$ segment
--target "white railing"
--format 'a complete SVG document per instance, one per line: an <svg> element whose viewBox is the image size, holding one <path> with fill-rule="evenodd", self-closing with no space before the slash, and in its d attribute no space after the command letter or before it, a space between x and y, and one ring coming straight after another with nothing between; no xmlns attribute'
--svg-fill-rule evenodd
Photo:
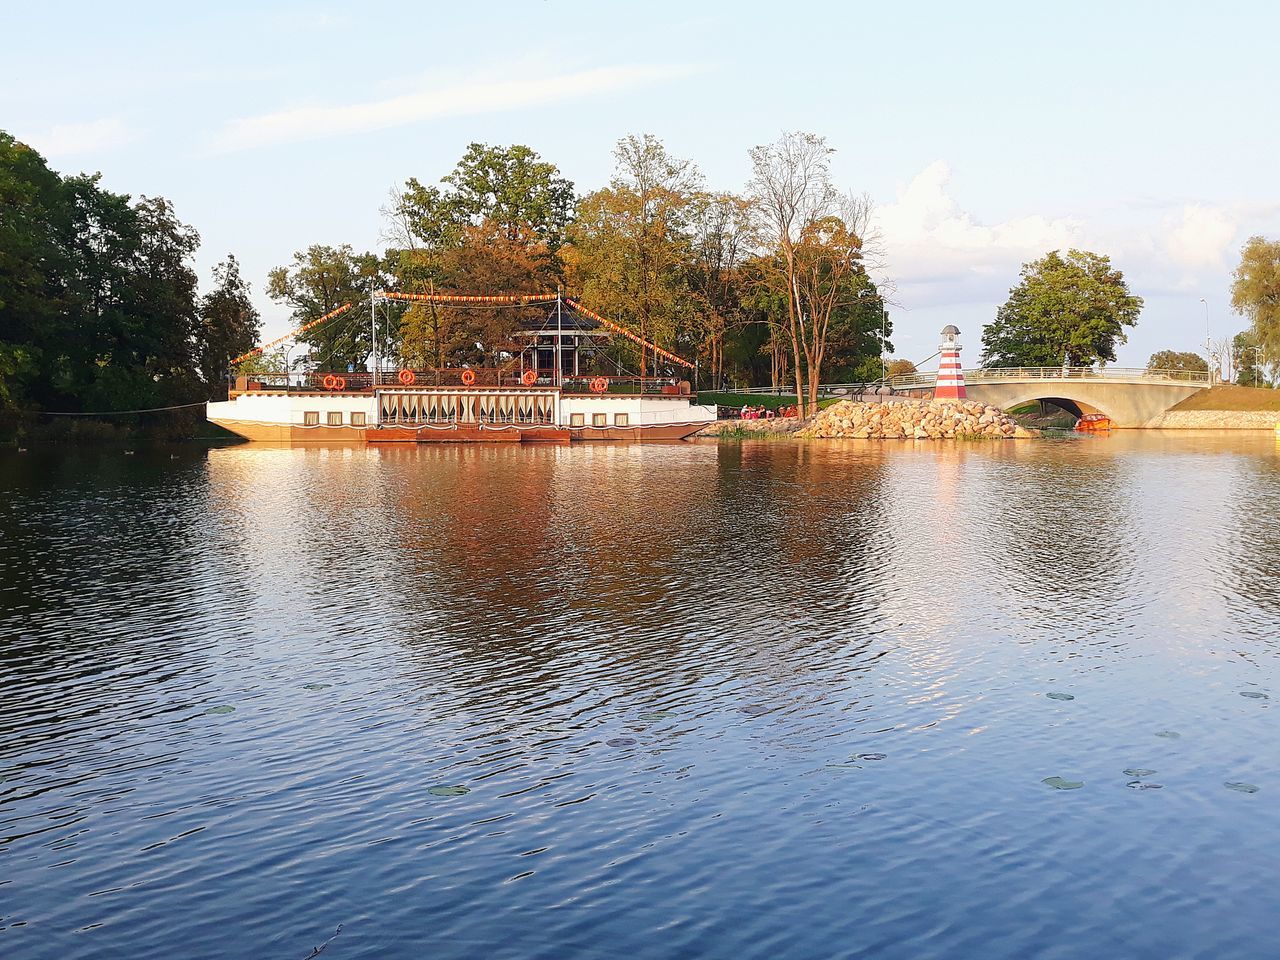
<svg viewBox="0 0 1280 960"><path fill-rule="evenodd" d="M963 371L966 381L1043 379L1066 380L1091 379L1137 382L1210 383L1209 372L1184 370L1104 367L1018 367L1014 368L983 368ZM892 382L897 386L897 377Z"/></svg>
<svg viewBox="0 0 1280 960"><path fill-rule="evenodd" d="M1211 384L1208 372L1162 369L1125 368L1063 367L1042 367L978 368L962 371L967 384L1009 380L1096 380L1144 383ZM836 383L819 385L819 394L825 396L841 396L874 393L885 381L868 383ZM886 382L895 390L932 389L936 381L936 372L923 372L892 377ZM749 394L794 396L794 386L740 388L731 392Z"/></svg>

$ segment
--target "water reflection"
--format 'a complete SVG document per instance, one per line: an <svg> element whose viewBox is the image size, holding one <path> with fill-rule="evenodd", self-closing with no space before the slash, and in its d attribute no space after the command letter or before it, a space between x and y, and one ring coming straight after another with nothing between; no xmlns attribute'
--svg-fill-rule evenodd
<svg viewBox="0 0 1280 960"><path fill-rule="evenodd" d="M331 956L795 955L1035 955L1051 942L1065 955L1245 955L1268 941L1280 831L1273 809L1276 589L1280 463L1272 438L1120 434L1042 443L963 444L771 443L545 447L229 448L198 454L62 451L0 458L0 943L4 956L303 956L320 941ZM1158 775L1162 790L1130 789L1134 769ZM1232 890L1229 930L1221 922L1221 889Z"/></svg>

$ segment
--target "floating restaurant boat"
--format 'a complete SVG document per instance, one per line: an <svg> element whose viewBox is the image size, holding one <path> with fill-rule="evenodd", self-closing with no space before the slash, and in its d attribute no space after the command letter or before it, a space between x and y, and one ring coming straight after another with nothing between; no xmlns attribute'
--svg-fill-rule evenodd
<svg viewBox="0 0 1280 960"><path fill-rule="evenodd" d="M1079 432L1109 432L1112 428L1112 421L1106 415L1098 413L1084 414L1077 420L1074 429Z"/></svg>
<svg viewBox="0 0 1280 960"><path fill-rule="evenodd" d="M364 443L670 441L689 438L715 419L715 407L694 404L691 383L678 374L647 377L601 372L597 341L620 334L640 344L669 369L695 366L574 303L549 294L556 307L542 322L525 323L515 336L525 345L503 366L441 369L383 368L375 354L371 370L240 375L230 383L227 400L207 404L207 419L248 440L277 443ZM546 303L547 297L466 297L442 294L414 295L379 292L372 301L373 318L381 301L427 299L440 303ZM255 349L256 354L349 309L350 304L276 341Z"/></svg>

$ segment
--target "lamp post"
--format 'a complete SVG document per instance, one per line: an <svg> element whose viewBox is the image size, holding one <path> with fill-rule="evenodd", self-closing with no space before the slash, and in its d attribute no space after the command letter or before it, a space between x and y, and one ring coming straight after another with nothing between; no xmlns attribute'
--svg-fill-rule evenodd
<svg viewBox="0 0 1280 960"><path fill-rule="evenodd" d="M1210 384L1213 384L1213 372L1212 367L1214 358L1212 347L1209 317L1209 310L1207 300L1203 297L1199 300L1205 306L1206 328L1206 339L1205 343L1206 351L1206 359L1209 366Z"/></svg>

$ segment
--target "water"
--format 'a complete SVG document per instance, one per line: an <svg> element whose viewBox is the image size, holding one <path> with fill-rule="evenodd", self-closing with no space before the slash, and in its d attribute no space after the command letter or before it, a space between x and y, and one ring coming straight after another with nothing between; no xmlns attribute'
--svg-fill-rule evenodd
<svg viewBox="0 0 1280 960"><path fill-rule="evenodd" d="M1280 451L1270 436L1125 435L1001 444L709 444L522 448L274 449L6 452L0 467L0 957L299 958L328 941L323 957L1257 957L1271 954L1280 899Z"/></svg>

